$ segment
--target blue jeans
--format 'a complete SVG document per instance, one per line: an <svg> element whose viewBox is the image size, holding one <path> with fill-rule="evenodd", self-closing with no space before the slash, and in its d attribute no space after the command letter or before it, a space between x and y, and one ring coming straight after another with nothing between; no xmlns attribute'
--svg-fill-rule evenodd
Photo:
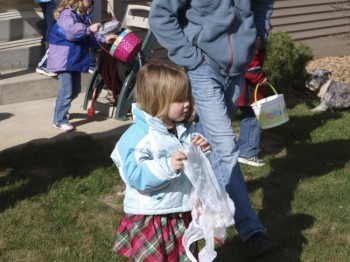
<svg viewBox="0 0 350 262"><path fill-rule="evenodd" d="M45 30L43 33L43 40L48 43L49 41L49 36L52 28L56 21L54 17L54 13L58 7L60 3L61 0L52 0L49 2L45 3L41 3L39 4L42 10L44 18L45 24ZM45 54L45 55L39 63L38 67L47 67L47 54Z"/></svg>
<svg viewBox="0 0 350 262"><path fill-rule="evenodd" d="M58 72L58 78L60 85L60 89L56 100L54 114L54 119L53 123L57 125L64 124L68 124L67 114L71 106L72 100L76 98L79 94L81 90L81 72Z"/></svg>
<svg viewBox="0 0 350 262"><path fill-rule="evenodd" d="M49 37L51 30L53 26L56 21L54 17L54 13L58 6L60 2L60 0L51 0L50 2L44 3L40 3L40 6L42 10L44 18L45 24L45 30L43 34L43 37L44 41L49 42Z"/></svg>
<svg viewBox="0 0 350 262"><path fill-rule="evenodd" d="M237 160L239 152L233 128L232 127L232 121L237 111L237 105L243 84L244 78L244 74L234 77L226 77L220 74L207 64L205 62L197 68L188 72L191 83L196 108L199 118L199 124L203 131L204 135L208 140L211 146L212 152L210 156L211 165L220 185L225 188L235 205L236 210L234 216L236 228L240 236L243 241L247 240L251 235L257 232L266 232L266 229L262 226L256 214L252 208L243 175Z"/></svg>
<svg viewBox="0 0 350 262"><path fill-rule="evenodd" d="M240 107L241 113L242 113L240 121L240 135L238 141L239 148L241 156L250 157L257 156L259 151L260 137L260 126L252 108L253 107L247 106L243 106L245 107Z"/></svg>

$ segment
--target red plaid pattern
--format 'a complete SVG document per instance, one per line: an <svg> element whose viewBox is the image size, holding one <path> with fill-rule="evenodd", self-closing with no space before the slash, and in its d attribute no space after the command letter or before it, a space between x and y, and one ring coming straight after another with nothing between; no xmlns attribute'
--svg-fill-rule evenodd
<svg viewBox="0 0 350 262"><path fill-rule="evenodd" d="M182 238L185 231L191 221L191 215L189 211L185 213L181 213L162 215L125 215L121 221L117 231L115 244L113 250L119 254L128 258L132 261L153 262L178 262L188 262L190 261L186 255L182 242ZM197 244L191 248L191 251L197 251Z"/></svg>

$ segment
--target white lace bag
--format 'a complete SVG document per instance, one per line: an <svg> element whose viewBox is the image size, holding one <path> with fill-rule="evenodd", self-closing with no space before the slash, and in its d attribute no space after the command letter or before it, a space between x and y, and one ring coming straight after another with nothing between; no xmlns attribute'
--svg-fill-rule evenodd
<svg viewBox="0 0 350 262"><path fill-rule="evenodd" d="M233 202L228 195L224 188L220 187L214 174L208 159L201 150L199 146L191 145L188 150L187 158L184 162L184 172L189 179L193 186L191 194L191 199L193 206L192 213L192 221L184 233L183 244L187 255L192 262L196 262L197 260L190 251L189 248L192 243L201 239L205 239L205 245L199 252L198 257L200 262L210 262L214 260L217 254L215 250L215 242L222 245L226 238L227 234L226 229L235 223L233 217L235 211L235 207Z"/></svg>

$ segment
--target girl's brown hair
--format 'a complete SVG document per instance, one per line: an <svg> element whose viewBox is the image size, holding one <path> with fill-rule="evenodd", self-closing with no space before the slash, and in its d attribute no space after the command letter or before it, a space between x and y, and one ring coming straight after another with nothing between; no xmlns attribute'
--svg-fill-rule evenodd
<svg viewBox="0 0 350 262"><path fill-rule="evenodd" d="M170 104L174 102L188 101L190 102L188 118L184 120L187 122L192 115L194 109L194 105L192 96L190 83L186 73L183 69L160 60L154 60L143 66L138 73L136 80L134 97L140 108L144 111L152 116L160 118L166 115L169 109Z"/></svg>
<svg viewBox="0 0 350 262"><path fill-rule="evenodd" d="M83 1L81 0L62 0L59 5L55 12L54 11L54 16L56 20L59 18L60 14L64 9L68 9L77 10L78 14L82 15L88 13L86 12L90 12L90 10L86 10L86 9L83 4Z"/></svg>

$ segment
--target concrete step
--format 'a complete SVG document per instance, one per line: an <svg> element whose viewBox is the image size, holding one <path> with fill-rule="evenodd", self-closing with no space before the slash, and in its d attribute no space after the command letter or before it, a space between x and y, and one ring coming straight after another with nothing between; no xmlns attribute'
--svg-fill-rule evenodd
<svg viewBox="0 0 350 262"><path fill-rule="evenodd" d="M0 41L9 41L23 39L28 38L41 37L43 28L44 28L44 24L43 15L39 8L33 8L26 10L11 10L6 12L0 13L0 29L1 27Z"/></svg>
<svg viewBox="0 0 350 262"><path fill-rule="evenodd" d="M38 100L47 98L56 97L59 89L59 83L57 77L49 77L41 75L35 72L35 66L34 68L22 69L6 71L2 71L0 77L0 105L3 105L28 101ZM89 84L91 74L82 74L82 92L85 92Z"/></svg>
<svg viewBox="0 0 350 262"><path fill-rule="evenodd" d="M32 0L0 0L0 27L1 31L0 38L0 105L4 105L44 99L56 97L59 89L59 84L58 79L41 75L35 72L35 70L44 53L42 42L43 15L40 6ZM91 75L89 74L82 74L82 92L85 92L89 84ZM106 115L112 115L111 106L99 108L100 111L105 111ZM97 101L96 106L98 107L101 103Z"/></svg>
<svg viewBox="0 0 350 262"><path fill-rule="evenodd" d="M0 13L6 12L12 10L27 10L34 7L40 7L39 5L34 3L34 0L1 0L0 3Z"/></svg>
<svg viewBox="0 0 350 262"><path fill-rule="evenodd" d="M0 67L0 71L3 71L19 69L24 69L32 67L36 67L38 63L41 59L43 52L41 42L41 38L37 37L35 38L29 38L25 39L6 42L0 42L0 60L1 62Z"/></svg>

